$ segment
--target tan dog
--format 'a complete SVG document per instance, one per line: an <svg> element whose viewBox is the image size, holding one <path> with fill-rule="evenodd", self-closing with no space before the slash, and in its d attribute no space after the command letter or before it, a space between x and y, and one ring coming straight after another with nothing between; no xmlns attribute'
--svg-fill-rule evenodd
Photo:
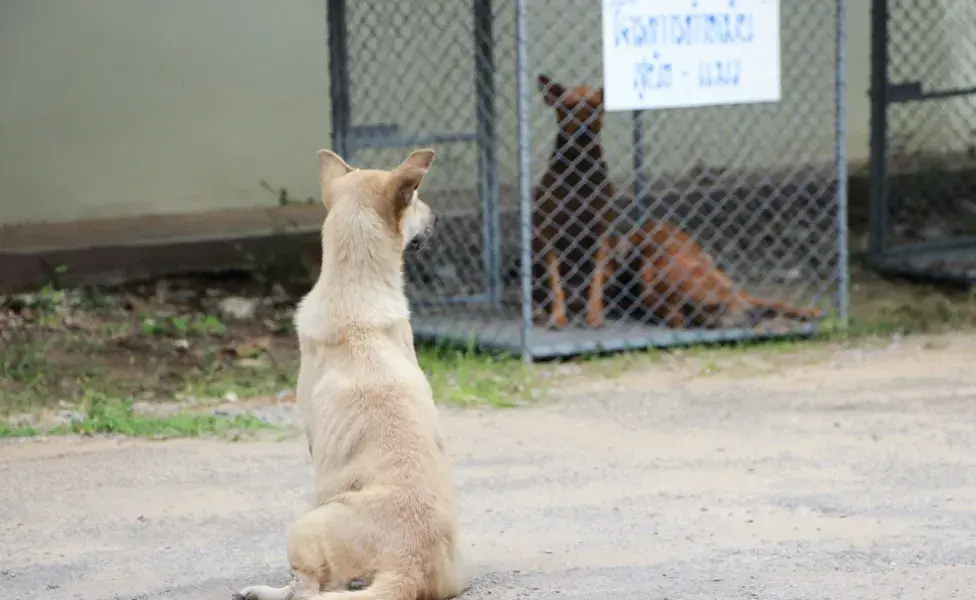
<svg viewBox="0 0 976 600"><path fill-rule="evenodd" d="M423 245L436 219L416 191L435 156L432 150L416 150L394 171L354 170L332 151L318 151L321 193L328 212L322 230L322 264L317 283L299 305L295 318L301 353L297 394L304 418L315 474L315 508L291 524L286 546L294 578L286 587L250 586L235 594L235 599L258 600L441 600L457 596L468 584L457 542L457 514L450 463L438 434L438 414L429 384L417 362L403 283L403 253L408 247Z"/></svg>

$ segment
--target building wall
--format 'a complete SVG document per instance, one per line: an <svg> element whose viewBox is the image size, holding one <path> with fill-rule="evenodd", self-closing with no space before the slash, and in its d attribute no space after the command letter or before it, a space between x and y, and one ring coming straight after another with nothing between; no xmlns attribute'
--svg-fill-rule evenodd
<svg viewBox="0 0 976 600"><path fill-rule="evenodd" d="M314 150L329 146L328 62L325 43L324 1L208 0L5 0L0 11L0 224L53 221L273 205L277 200L259 182L285 187L296 199L316 195ZM865 160L868 146L868 2L848 2L848 147L851 160ZM541 12L530 23L532 63L563 79L577 76L581 64L591 84L599 73L588 66L599 60L599 37L577 30L563 35ZM435 64L452 37L469 46L464 30L447 29L434 14L410 28L406 49L387 39L376 40L375 74L402 73L405 65ZM407 95L422 103L422 94L402 86L389 93L400 116L366 105L354 106L364 120L389 118L419 125L452 111L467 124L474 109L454 106L471 82L440 81L421 87L440 98L437 110L409 103ZM504 7L496 24L498 81L509 91L500 92L500 134L511 137L515 130L513 89L514 41ZM472 185L476 174L469 148L442 153L445 174L456 184ZM700 118L696 111L670 111L657 146L678 145ZM549 148L552 123L538 99L533 96L533 147L542 154ZM696 152L721 156L736 152L742 141L703 133ZM784 92L789 84L788 66L801 64L811 47L784 43ZM782 113L763 121L765 127L748 134L757 141L775 135L794 115ZM775 144L768 144L750 160L768 163L782 156ZM503 172L514 174L514 141L502 148ZM625 122L609 125L607 138L626 141L630 133ZM361 56L354 61L353 77L366 77L370 62ZM394 14L403 3L390 3L396 8L373 17L401 26ZM384 162L397 161L406 149L382 152ZM825 115L830 90L813 98ZM677 152L661 154L679 163L688 157ZM598 6L594 0L572 0L573 5ZM784 14L800 0L783 0ZM581 8L587 22L594 20L594 11ZM552 47L571 48L554 59ZM822 130L822 148L833 131ZM783 30L785 42L798 31Z"/></svg>
<svg viewBox="0 0 976 600"><path fill-rule="evenodd" d="M261 178L300 197L315 194L315 150L329 143L328 64L324 40L324 3L320 0L269 2L265 0L4 0L0 10L0 223L67 220L275 204L274 196L259 185Z"/></svg>

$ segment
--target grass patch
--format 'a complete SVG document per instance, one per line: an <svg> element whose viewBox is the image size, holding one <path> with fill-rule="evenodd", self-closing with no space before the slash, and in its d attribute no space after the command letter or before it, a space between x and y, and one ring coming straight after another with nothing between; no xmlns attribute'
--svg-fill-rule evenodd
<svg viewBox="0 0 976 600"><path fill-rule="evenodd" d="M270 367L257 369L246 366L231 369L227 368L201 374L199 377L191 377L186 379L182 388L174 395L178 399L192 398L227 398L233 396L240 398L273 395L283 390L294 389L297 382L297 372L298 366L297 362L283 365L279 368Z"/></svg>
<svg viewBox="0 0 976 600"><path fill-rule="evenodd" d="M45 385L48 379L45 367L46 345L39 342L32 341L19 344L15 343L7 344L0 353L0 382L7 382L29 392ZM4 404L4 386L0 390L0 405Z"/></svg>
<svg viewBox="0 0 976 600"><path fill-rule="evenodd" d="M51 435L77 434L82 435L111 434L135 437L165 438L238 435L246 430L273 429L270 425L250 415L223 416L203 413L178 412L162 415L140 414L134 410L132 399L113 399L100 394L91 394L87 400L82 416L46 431Z"/></svg>
<svg viewBox="0 0 976 600"><path fill-rule="evenodd" d="M36 427L24 425L13 425L0 420L0 439L7 438L12 438L29 437L37 435L39 433Z"/></svg>
<svg viewBox="0 0 976 600"><path fill-rule="evenodd" d="M478 351L472 346L462 348L443 345L418 346L418 361L426 374L432 388L435 401L441 404L451 404L464 407L483 405L498 407L511 407L532 399L536 394L534 371L519 359L511 356Z"/></svg>

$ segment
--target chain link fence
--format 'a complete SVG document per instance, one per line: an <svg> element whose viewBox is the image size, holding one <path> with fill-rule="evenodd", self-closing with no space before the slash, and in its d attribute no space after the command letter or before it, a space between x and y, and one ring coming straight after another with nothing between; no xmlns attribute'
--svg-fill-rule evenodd
<svg viewBox="0 0 976 600"><path fill-rule="evenodd" d="M872 262L884 271L976 284L976 4L968 0L942 0L934 2L872 1L872 213L870 254Z"/></svg>
<svg viewBox="0 0 976 600"><path fill-rule="evenodd" d="M513 0L358 2L328 0L334 148L354 165L390 167L414 147L435 147L439 152L420 194L438 212L440 233L427 250L407 258L406 271L416 336L515 352L529 358L811 332L821 321L844 311L846 277L843 236L843 107L842 2L781 1L782 91L781 102L611 113L602 106L601 3L593 0L564 0L558 4ZM733 16L751 2L713 2Z"/></svg>

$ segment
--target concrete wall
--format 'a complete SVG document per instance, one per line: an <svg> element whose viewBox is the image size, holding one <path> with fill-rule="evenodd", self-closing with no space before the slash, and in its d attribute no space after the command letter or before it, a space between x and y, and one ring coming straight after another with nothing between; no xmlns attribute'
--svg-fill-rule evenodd
<svg viewBox="0 0 976 600"><path fill-rule="evenodd" d="M297 196L317 194L314 176L315 150L329 143L328 64L324 43L323 0L164 0L3 0L0 11L0 223L67 220L275 204L274 196L259 186L259 180L286 187Z"/></svg>
<svg viewBox="0 0 976 600"><path fill-rule="evenodd" d="M274 3L263 0L4 0L0 12L0 224L275 205L276 199L258 184L263 179L297 197L316 196L314 150L329 145L328 63L324 39L324 0L296 0ZM396 120L409 130L471 128L474 101L462 101L472 87L470 71L445 71L437 76L437 65L452 45L470 49L471 40L452 15L464 20L469 3L450 0L422 13L399 1L388 11L366 15L359 3L350 2L350 12L370 25L409 32L408 37L365 39L362 26L352 34L372 44L373 55L354 55L353 77L400 78L396 89L358 87L359 98L353 110L361 121ZM693 155L720 162L739 153L744 136L760 147L745 162L760 164L796 157L770 141L796 123L798 107L813 110L819 119L802 130L820 137L809 144L811 155L830 151L831 73L830 31L816 35L824 47L818 57L815 42L791 42L811 24L790 19L791 7L810 0L784 0L784 95L796 88L790 73L816 60L821 87L805 81L801 96L774 109L737 108L728 125L749 116L760 125L738 136L694 129L723 109L670 110L650 117L660 160L682 166ZM564 0L565 10L530 13L532 66L561 79L599 83L599 69L598 4L593 0ZM848 123L851 160L867 158L868 124L868 2L849 2ZM503 179L514 180L514 48L511 3L496 0L496 58ZM472 185L476 174L471 146L457 144L444 147L439 178L443 186ZM542 159L551 143L552 118L533 95L533 150ZM629 143L629 122L616 118L608 125L607 145L619 150ZM359 160L398 161L405 149L360 154ZM552 21L573 10L582 29L561 31ZM828 27L832 16L814 20Z"/></svg>

